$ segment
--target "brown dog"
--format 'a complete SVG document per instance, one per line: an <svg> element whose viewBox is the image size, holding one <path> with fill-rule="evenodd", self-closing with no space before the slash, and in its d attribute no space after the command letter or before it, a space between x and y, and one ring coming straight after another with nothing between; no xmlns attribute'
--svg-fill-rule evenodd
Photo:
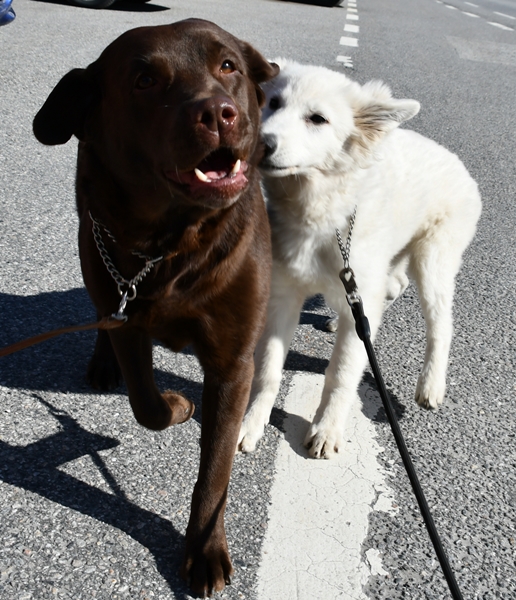
<svg viewBox="0 0 516 600"><path fill-rule="evenodd" d="M257 171L259 121L263 95L258 84L272 78L279 70L251 47L210 22L192 19L165 26L143 27L126 32L105 49L97 61L85 68L71 71L56 86L34 120L34 134L43 144L65 144L74 133L79 142L76 190L80 222L79 247L85 285L101 318L117 312L128 316L126 324L108 332L100 330L88 377L97 388L108 389L117 384L121 368L135 417L143 426L158 430L190 418L194 406L180 394L169 391L160 394L154 382L152 366L152 337L176 351L192 343L204 371L200 471L193 495L182 574L196 593L208 594L222 589L233 573L224 530L224 511L233 457L253 375L253 352L262 328L269 288L270 256L269 229ZM133 281L147 264L149 272ZM124 309L119 292L128 303Z"/></svg>

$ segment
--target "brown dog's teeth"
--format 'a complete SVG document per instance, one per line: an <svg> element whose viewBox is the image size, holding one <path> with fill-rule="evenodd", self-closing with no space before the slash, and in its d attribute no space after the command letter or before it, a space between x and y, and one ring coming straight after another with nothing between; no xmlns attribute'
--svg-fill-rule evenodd
<svg viewBox="0 0 516 600"><path fill-rule="evenodd" d="M202 171L197 168L194 169L195 174L199 180L206 183L211 182L211 178L210 180Z"/></svg>
<svg viewBox="0 0 516 600"><path fill-rule="evenodd" d="M239 171L241 166L241 162L238 158L229 174L230 177L232 177L236 175Z"/></svg>

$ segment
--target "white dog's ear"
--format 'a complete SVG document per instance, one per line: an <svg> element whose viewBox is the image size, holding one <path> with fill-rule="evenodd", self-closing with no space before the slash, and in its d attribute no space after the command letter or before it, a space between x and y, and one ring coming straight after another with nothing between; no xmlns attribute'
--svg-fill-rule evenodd
<svg viewBox="0 0 516 600"><path fill-rule="evenodd" d="M356 130L348 142L349 146L354 146L358 154L357 159L366 158L371 152L378 141L401 124L415 116L420 110L419 102L409 99L396 99L392 98L389 88L381 82L371 81L362 87L353 111Z"/></svg>

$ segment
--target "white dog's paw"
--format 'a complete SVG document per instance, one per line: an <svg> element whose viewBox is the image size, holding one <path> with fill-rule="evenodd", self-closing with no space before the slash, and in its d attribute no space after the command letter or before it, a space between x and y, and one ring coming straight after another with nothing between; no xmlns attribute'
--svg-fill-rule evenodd
<svg viewBox="0 0 516 600"><path fill-rule="evenodd" d="M254 452L257 444L261 437L263 436L265 424L263 420L255 415L247 414L244 418L241 427L236 451L246 453Z"/></svg>
<svg viewBox="0 0 516 600"><path fill-rule="evenodd" d="M415 396L417 404L424 408L429 409L436 409L443 403L445 392L445 383L432 381L431 378L427 377L422 373L418 379Z"/></svg>
<svg viewBox="0 0 516 600"><path fill-rule="evenodd" d="M310 457L320 459L320 458L329 459L336 453L338 453L343 444L343 439L339 430L335 427L326 427L321 424L312 424L305 438L304 445L308 448Z"/></svg>
<svg viewBox="0 0 516 600"><path fill-rule="evenodd" d="M338 330L338 317L334 317L327 320L325 324L327 331L334 333Z"/></svg>

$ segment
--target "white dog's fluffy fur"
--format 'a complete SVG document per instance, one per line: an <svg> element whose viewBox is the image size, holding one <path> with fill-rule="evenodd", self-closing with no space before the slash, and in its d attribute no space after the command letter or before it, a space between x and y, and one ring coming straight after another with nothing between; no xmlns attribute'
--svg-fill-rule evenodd
<svg viewBox="0 0 516 600"><path fill-rule="evenodd" d="M418 113L419 102L394 99L384 83L373 81L362 86L339 73L320 67L308 66L280 59L281 74L264 86L267 99L263 114L262 134L267 148L262 167L272 230L274 262L272 288L266 329L256 351L256 372L249 405L241 430L238 447L245 452L254 450L270 414L279 387L284 362L305 298L321 292L340 318L333 354L327 369L321 402L305 440L311 456L328 458L342 446L343 429L350 404L357 396L357 390L366 362L366 353L355 331L354 322L339 275L343 262L335 236L337 226L346 239L350 216L357 205L356 220L352 236L350 260L374 339L386 304L402 294L408 284L407 274L416 281L427 330L426 356L416 389L416 401L422 406L435 409L443 402L448 357L452 335L452 307L455 280L463 253L473 237L482 206L477 186L459 159L438 144L414 132L397 127Z"/></svg>

